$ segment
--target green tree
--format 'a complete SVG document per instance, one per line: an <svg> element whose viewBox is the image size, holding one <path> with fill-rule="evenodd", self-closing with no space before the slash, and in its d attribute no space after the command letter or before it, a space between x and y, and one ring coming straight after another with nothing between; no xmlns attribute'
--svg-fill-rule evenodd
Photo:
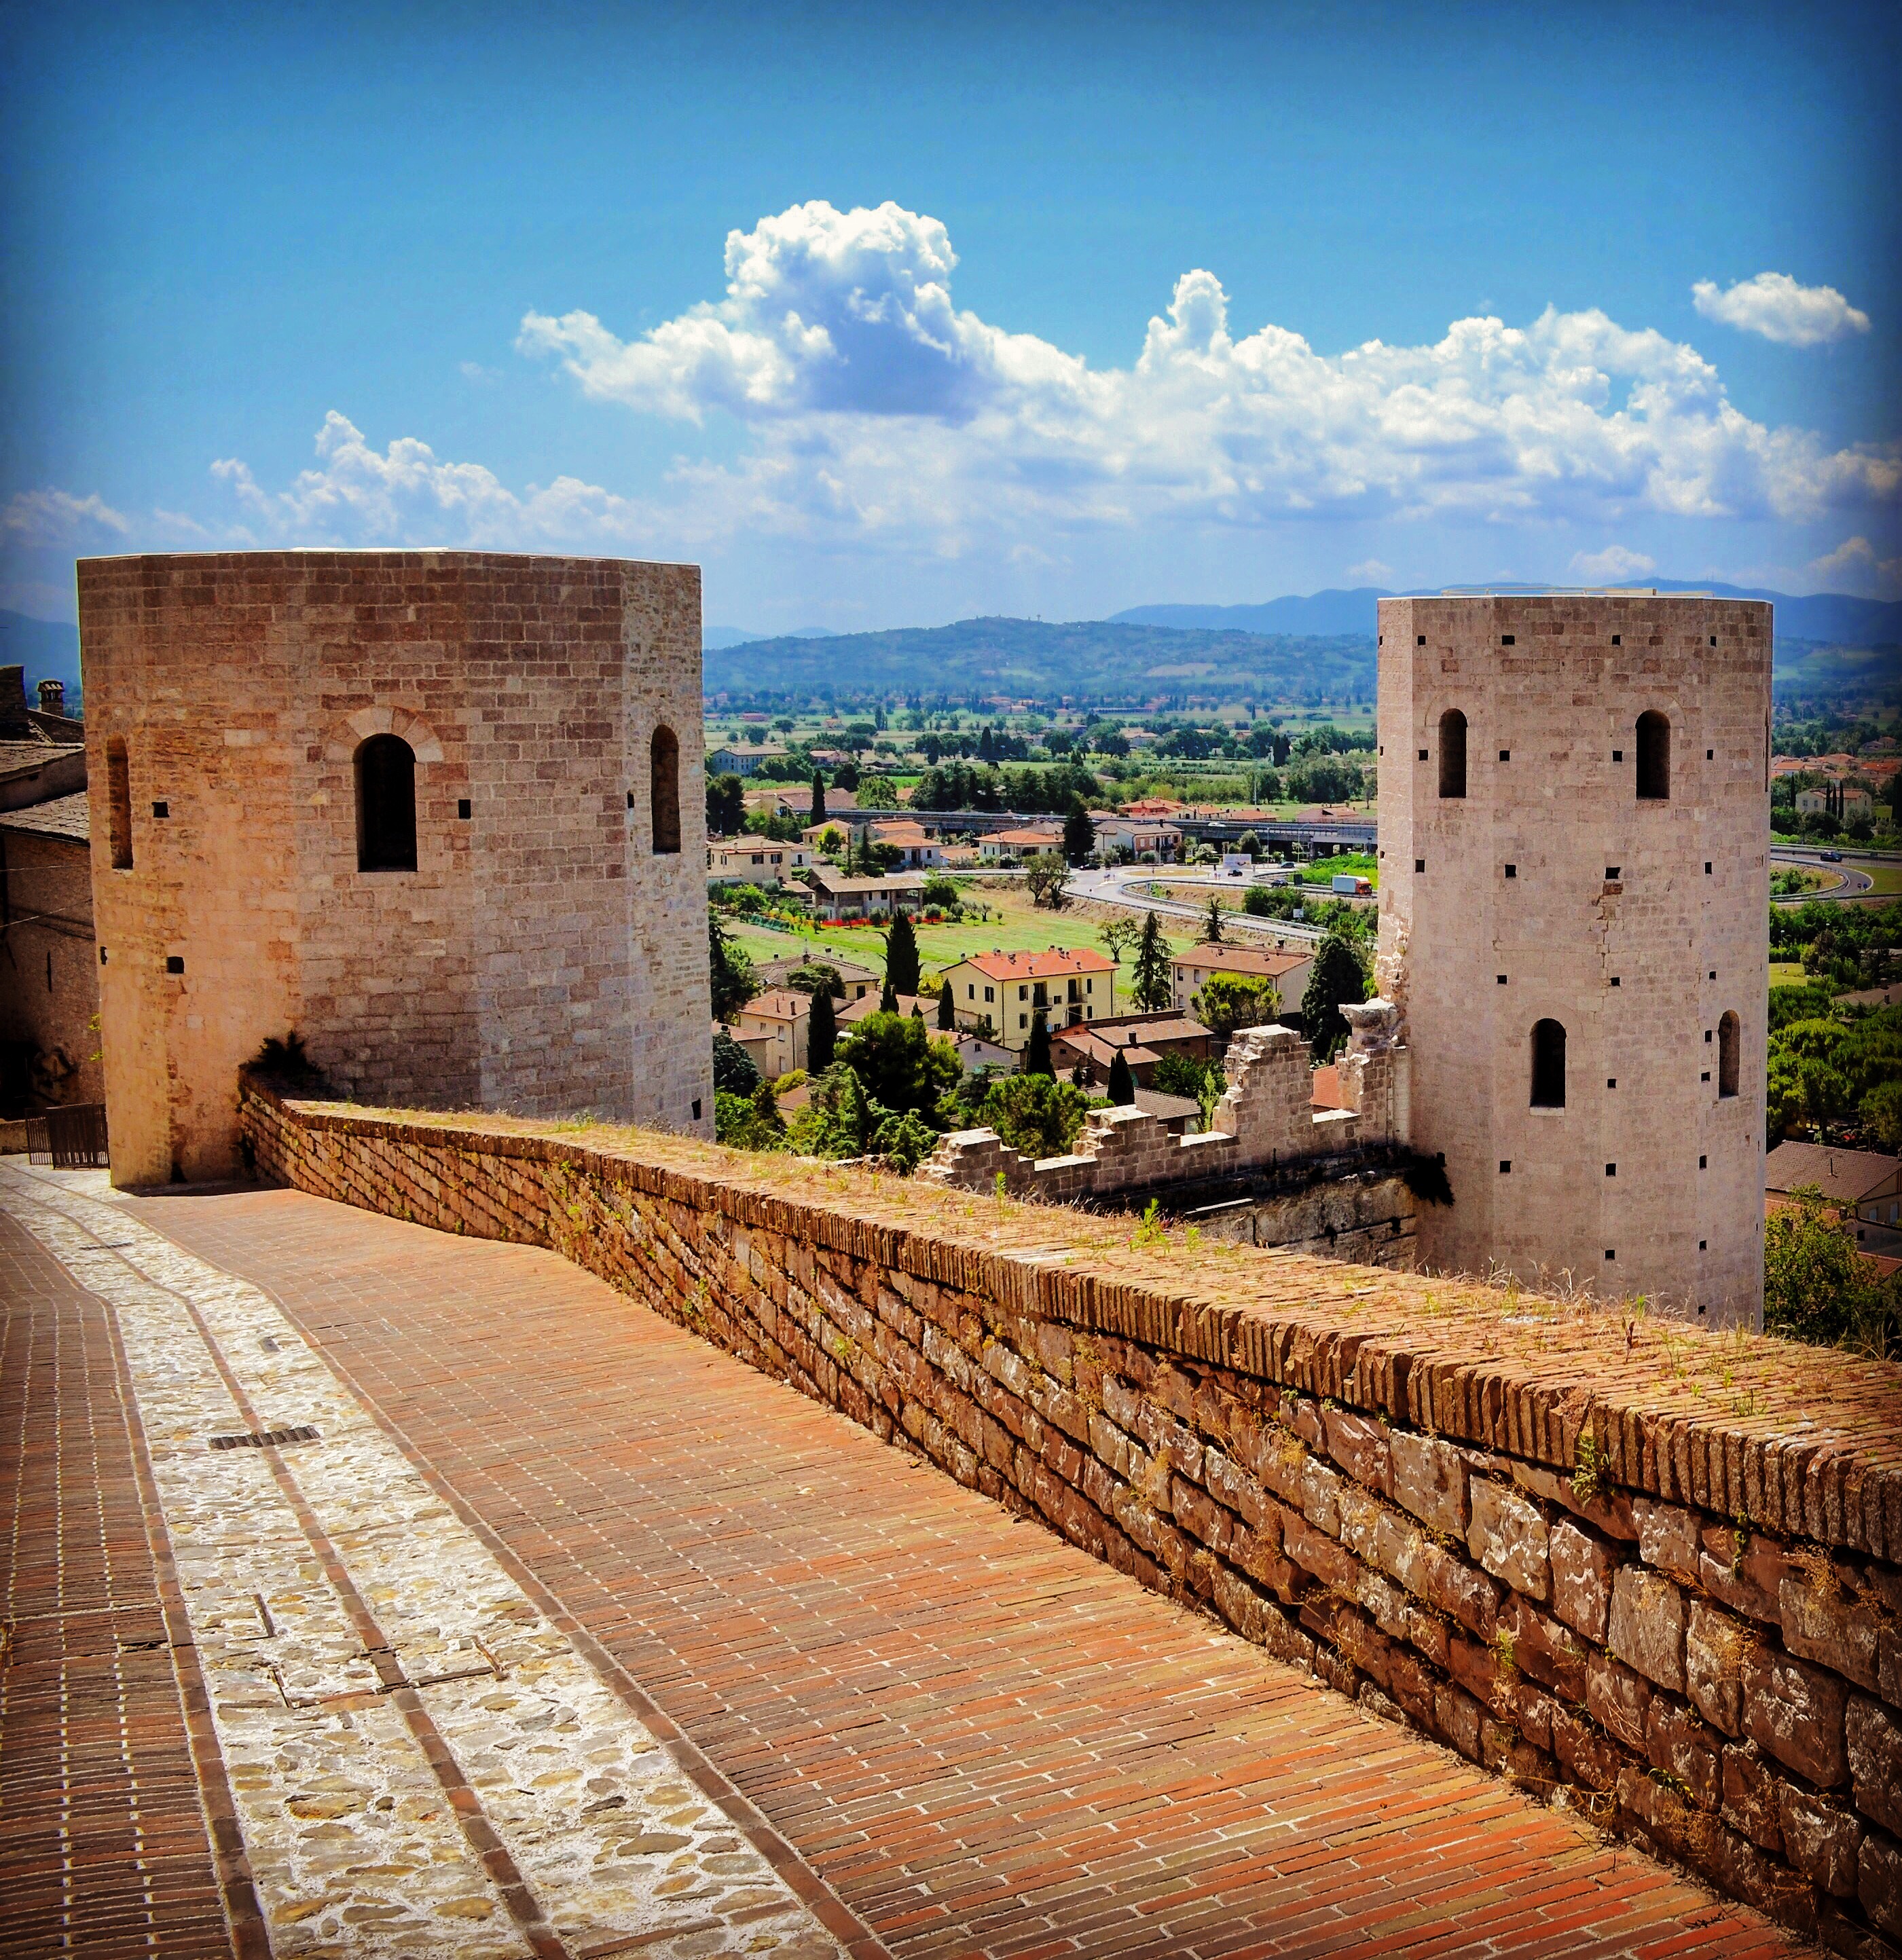
<svg viewBox="0 0 1902 1960"><path fill-rule="evenodd" d="M897 991L888 969L881 987L879 1012L883 1014L895 1014L897 1010Z"/></svg>
<svg viewBox="0 0 1902 1960"><path fill-rule="evenodd" d="M818 1076L833 1065L837 1038L836 1018L830 990L821 986L813 991L808 1026L808 1053L807 1068L809 1076Z"/></svg>
<svg viewBox="0 0 1902 1960"><path fill-rule="evenodd" d="M1246 854L1252 861L1260 858L1261 847L1258 834L1252 829L1243 832L1238 842L1237 850Z"/></svg>
<svg viewBox="0 0 1902 1960"><path fill-rule="evenodd" d="M899 801L896 785L890 779L882 775L868 774L861 778L858 790L858 807L862 810L890 810L897 808Z"/></svg>
<svg viewBox="0 0 1902 1960"><path fill-rule="evenodd" d="M1107 1099L1113 1107L1126 1107L1135 1100L1135 1084L1124 1048L1118 1047L1113 1055L1107 1080Z"/></svg>
<svg viewBox="0 0 1902 1960"><path fill-rule="evenodd" d="M1061 911L1066 902L1063 886L1069 870L1062 854L1053 852L1040 852L1031 856L1025 864L1026 880L1034 905Z"/></svg>
<svg viewBox="0 0 1902 1960"><path fill-rule="evenodd" d="M1203 936L1205 942L1209 943L1221 943L1223 940L1223 924L1225 912L1219 895L1211 893L1203 924Z"/></svg>
<svg viewBox="0 0 1902 1960"><path fill-rule="evenodd" d="M926 908L948 911L954 909L961 904L961 892L956 883L948 877L940 874L926 877L922 892L922 901Z"/></svg>
<svg viewBox="0 0 1902 1960"><path fill-rule="evenodd" d="M951 982L947 978L942 981L938 998L936 1024L940 1031L954 1032L956 1026L954 995Z"/></svg>
<svg viewBox="0 0 1902 1960"><path fill-rule="evenodd" d="M870 1097L893 1112L913 1112L927 1121L934 1118L940 1099L957 1084L963 1071L950 1042L934 1038L921 1017L881 1012L859 1022L838 1045L837 1060L854 1070Z"/></svg>
<svg viewBox="0 0 1902 1960"><path fill-rule="evenodd" d="M727 1022L760 991L759 982L747 953L729 940L717 917L709 912L709 963L712 1013L715 1020Z"/></svg>
<svg viewBox="0 0 1902 1960"><path fill-rule="evenodd" d="M1366 999L1366 978L1359 952L1352 940L1336 927L1330 927L1315 953L1301 1004L1301 1013L1314 1055L1322 1061L1332 1056L1345 1042L1348 1028L1339 1010L1342 1003L1358 1004Z"/></svg>
<svg viewBox="0 0 1902 1960"><path fill-rule="evenodd" d="M743 830L746 816L742 779L729 772L709 778L706 791L706 819L709 834L722 837L738 835Z"/></svg>
<svg viewBox="0 0 1902 1960"><path fill-rule="evenodd" d="M758 1099L715 1089L715 1140L733 1147L756 1150L776 1150L785 1147L786 1130L773 1111L762 1106Z"/></svg>
<svg viewBox="0 0 1902 1960"><path fill-rule="evenodd" d="M1878 1086L1862 1099L1859 1112L1862 1125L1884 1150L1893 1152L1902 1145L1902 1080L1891 1080Z"/></svg>
<svg viewBox="0 0 1902 1960"><path fill-rule="evenodd" d="M920 975L919 955L915 931L909 915L901 908L897 908L886 935L886 974L888 985L898 994L915 995L918 991Z"/></svg>
<svg viewBox="0 0 1902 1960"><path fill-rule="evenodd" d="M715 1030L712 1037L713 1071L715 1090L750 1098L761 1085L761 1074L750 1055L723 1027Z"/></svg>
<svg viewBox="0 0 1902 1960"><path fill-rule="evenodd" d="M1281 1011L1280 994L1271 979L1236 973L1220 972L1212 975L1193 998L1191 1007L1197 1020L1226 1040L1240 1029L1272 1023Z"/></svg>
<svg viewBox="0 0 1902 1960"><path fill-rule="evenodd" d="M1140 939L1142 929L1134 920L1125 916L1117 916L1099 928L1098 937L1111 958L1120 966L1129 957Z"/></svg>
<svg viewBox="0 0 1902 1960"><path fill-rule="evenodd" d="M809 822L813 825L822 824L827 820L824 779L821 773L815 769L811 781L811 797Z"/></svg>
<svg viewBox="0 0 1902 1960"><path fill-rule="evenodd" d="M1073 1145L1088 1110L1085 1095L1069 1083L1060 1083L1046 1074L1020 1074L999 1078L989 1085L978 1114L981 1122L996 1130L1006 1144L1032 1160L1067 1153Z"/></svg>
<svg viewBox="0 0 1902 1960"><path fill-rule="evenodd" d="M1827 1344L1841 1340L1877 1306L1879 1292L1871 1268L1857 1252L1850 1231L1830 1210L1819 1187L1808 1185L1790 1193L1792 1204L1772 1214L1765 1227L1765 1325L1767 1331L1806 1341Z"/></svg>
<svg viewBox="0 0 1902 1960"><path fill-rule="evenodd" d="M1139 1011L1156 1013L1171 1004L1172 981L1168 948L1162 937L1158 915L1152 911L1145 915L1135 959L1134 975L1134 998Z"/></svg>
<svg viewBox="0 0 1902 1960"><path fill-rule="evenodd" d="M1028 1039L1021 1058L1021 1073L1050 1077L1053 1073L1051 1056L1050 1038L1045 1012L1040 1008L1034 1013Z"/></svg>
<svg viewBox="0 0 1902 1960"><path fill-rule="evenodd" d="M1074 798L1065 819L1063 837L1063 855L1072 867L1081 866L1087 861L1094 847L1094 826L1080 798Z"/></svg>

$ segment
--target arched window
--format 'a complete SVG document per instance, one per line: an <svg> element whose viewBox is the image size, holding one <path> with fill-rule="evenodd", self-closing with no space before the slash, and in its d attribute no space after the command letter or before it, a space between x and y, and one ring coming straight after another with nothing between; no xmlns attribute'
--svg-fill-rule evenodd
<svg viewBox="0 0 1902 1960"><path fill-rule="evenodd" d="M1727 1010L1722 1015L1719 1025L1719 1097L1733 1098L1738 1095L1741 1048L1741 1030L1739 1018L1735 1012Z"/></svg>
<svg viewBox="0 0 1902 1960"><path fill-rule="evenodd" d="M658 854L677 854L681 848L679 786L679 748L677 737L669 728L657 727L652 739L650 753L650 791L653 851Z"/></svg>
<svg viewBox="0 0 1902 1960"><path fill-rule="evenodd" d="M1566 1030L1555 1020L1544 1019L1535 1023L1531 1036L1531 1106L1537 1108L1563 1108L1566 1104Z"/></svg>
<svg viewBox="0 0 1902 1960"><path fill-rule="evenodd" d="M1444 712L1439 720L1439 795L1442 799L1466 797L1467 720L1461 711L1450 709Z"/></svg>
<svg viewBox="0 0 1902 1960"><path fill-rule="evenodd" d="M112 867L118 869L134 868L128 745L123 738L113 737L107 743L109 842Z"/></svg>
<svg viewBox="0 0 1902 1960"><path fill-rule="evenodd" d="M1636 727L1636 794L1640 800L1668 800L1670 794L1671 729L1668 718L1657 711L1648 711L1639 716Z"/></svg>
<svg viewBox="0 0 1902 1960"><path fill-rule="evenodd" d="M407 743L393 735L383 733L368 737L358 747L354 757L358 868L361 872L414 871L417 867L414 752Z"/></svg>

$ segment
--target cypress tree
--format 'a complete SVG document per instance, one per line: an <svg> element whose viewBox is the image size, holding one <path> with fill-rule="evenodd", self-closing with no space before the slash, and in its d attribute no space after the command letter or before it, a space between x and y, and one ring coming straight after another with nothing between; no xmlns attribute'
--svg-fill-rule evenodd
<svg viewBox="0 0 1902 1960"><path fill-rule="evenodd" d="M1111 1105L1118 1108L1127 1106L1134 1102L1135 1086L1124 1048L1119 1047L1113 1055L1109 1073L1107 1088L1108 1099Z"/></svg>
<svg viewBox="0 0 1902 1960"><path fill-rule="evenodd" d="M895 908L893 922L887 935L886 970L887 978L896 993L915 995L918 991L920 975L919 956L915 931L908 914L901 908Z"/></svg>
<svg viewBox="0 0 1902 1960"><path fill-rule="evenodd" d="M1136 1007L1142 1012L1158 1011L1171 1005L1171 985L1168 948L1161 937L1158 915L1151 911L1145 916L1135 961L1134 988Z"/></svg>
<svg viewBox="0 0 1902 1960"><path fill-rule="evenodd" d="M954 1001L951 982L947 978L943 982L938 997L936 1024L940 1031L953 1032L956 1027Z"/></svg>
<svg viewBox="0 0 1902 1960"><path fill-rule="evenodd" d="M814 825L823 823L827 820L824 776L816 769L812 778L810 822Z"/></svg>
<svg viewBox="0 0 1902 1960"><path fill-rule="evenodd" d="M881 1014L894 1014L897 1011L897 991L888 969L881 991L879 1010Z"/></svg>
<svg viewBox="0 0 1902 1960"><path fill-rule="evenodd" d="M1222 943L1224 912L1219 895L1212 894L1204 923L1204 938L1209 944Z"/></svg>
<svg viewBox="0 0 1902 1960"><path fill-rule="evenodd" d="M1053 1078L1050 1034L1045 1012L1040 1009L1034 1015L1020 1072L1026 1075L1040 1075Z"/></svg>
<svg viewBox="0 0 1902 1960"><path fill-rule="evenodd" d="M834 1059L837 1036L836 1017L831 993L823 984L813 994L808 1026L808 1072L816 1076L830 1067Z"/></svg>
<svg viewBox="0 0 1902 1960"><path fill-rule="evenodd" d="M1063 827L1063 851L1066 861L1073 867L1081 866L1087 861L1094 847L1094 826L1081 798L1072 795Z"/></svg>

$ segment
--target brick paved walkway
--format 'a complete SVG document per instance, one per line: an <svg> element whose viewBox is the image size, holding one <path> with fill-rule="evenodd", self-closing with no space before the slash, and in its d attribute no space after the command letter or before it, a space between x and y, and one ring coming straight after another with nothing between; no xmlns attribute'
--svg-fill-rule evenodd
<svg viewBox="0 0 1902 1960"><path fill-rule="evenodd" d="M261 1285L524 1586L653 1727L677 1724L895 1954L903 1956L1317 1954L1731 1955L1783 1950L1764 1922L1514 1794L1454 1757L1375 1720L1263 1656L662 1322L548 1254L451 1238L285 1192L130 1200L124 1208L216 1266Z"/></svg>
<svg viewBox="0 0 1902 1960"><path fill-rule="evenodd" d="M5 1506L4 1619L7 1645L0 1689L0 1951L11 1957L70 1951L231 1956L234 1949L195 1768L186 1698L202 1708L202 1694L165 1559L162 1528L148 1537L148 1500L111 1317L9 1217L0 1220L0 1505ZM200 1716L199 1739L213 1809L227 1819L231 1809L209 1729ZM240 1862L227 1869L241 1926L254 1934L256 1919Z"/></svg>

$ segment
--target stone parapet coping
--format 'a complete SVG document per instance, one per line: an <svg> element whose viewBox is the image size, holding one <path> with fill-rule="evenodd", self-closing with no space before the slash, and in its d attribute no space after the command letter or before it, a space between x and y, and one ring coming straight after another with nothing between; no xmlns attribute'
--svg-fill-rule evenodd
<svg viewBox="0 0 1902 1960"><path fill-rule="evenodd" d="M1477 1448L1501 1452L1558 1473L1582 1503L1613 1488L1675 1501L1825 1546L1902 1561L1902 1367L1763 1336L1704 1332L1646 1315L1640 1303L1560 1303L1521 1292L1197 1239L1190 1230L1145 1233L1126 1219L942 1189L853 1167L750 1153L657 1132L473 1114L377 1110L285 1096L248 1077L245 1092L282 1107L300 1126L507 1160L585 1166L601 1180L992 1300L1008 1310L1148 1344ZM499 1212L495 1236L521 1236Z"/></svg>

